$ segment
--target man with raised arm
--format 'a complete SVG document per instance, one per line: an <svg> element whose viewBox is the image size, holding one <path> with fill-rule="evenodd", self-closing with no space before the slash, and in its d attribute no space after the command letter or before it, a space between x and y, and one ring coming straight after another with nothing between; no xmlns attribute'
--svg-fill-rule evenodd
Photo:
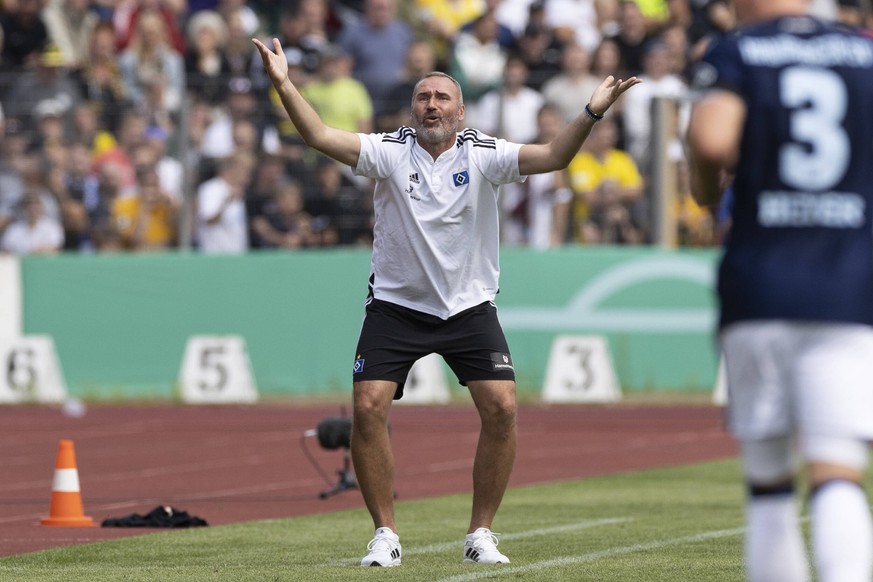
<svg viewBox="0 0 873 582"><path fill-rule="evenodd" d="M288 65L280 43L274 39L271 48L254 39L267 71L293 124L309 146L353 168L354 173L374 179L375 222L371 272L365 313L353 365L353 422L351 450L358 483L376 529L361 566L395 566L401 564L401 551L394 513L394 467L387 423L392 400L401 398L408 373L416 359L438 352L469 391L481 418L480 436L474 462L472 515L463 548L463 561L471 563L509 563L509 559L497 549L497 539L490 529L511 475L516 449L515 370L493 301L498 291L499 214L497 197L499 185L522 180L529 174L551 172L567 166L594 125L621 94L637 83L638 79L616 80L610 76L597 88L585 110L550 143L520 145L463 128L465 108L459 84L450 76L437 72L426 74L415 86L412 97L411 126L380 134L353 133L326 126L287 77Z"/></svg>

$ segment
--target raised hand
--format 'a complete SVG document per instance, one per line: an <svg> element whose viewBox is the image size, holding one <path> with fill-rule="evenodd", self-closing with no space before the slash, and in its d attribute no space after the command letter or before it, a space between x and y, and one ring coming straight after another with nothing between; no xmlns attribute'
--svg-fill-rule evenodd
<svg viewBox="0 0 873 582"><path fill-rule="evenodd" d="M253 38L252 40L259 52L263 61L265 69L274 85L279 85L287 78L288 70L288 63L287 58L281 46L280 41L276 38L272 38L272 44L275 51L271 50L259 40Z"/></svg>
<svg viewBox="0 0 873 582"><path fill-rule="evenodd" d="M643 82L636 77L632 77L626 80L617 79L610 74L594 92L590 100L590 109L596 114L601 115L626 91L633 86Z"/></svg>

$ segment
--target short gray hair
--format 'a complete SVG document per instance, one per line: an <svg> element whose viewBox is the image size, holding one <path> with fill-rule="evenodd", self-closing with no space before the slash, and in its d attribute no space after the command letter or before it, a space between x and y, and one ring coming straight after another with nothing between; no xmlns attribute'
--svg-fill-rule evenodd
<svg viewBox="0 0 873 582"><path fill-rule="evenodd" d="M453 77L441 71L433 71L424 75L415 85L413 91L412 99L415 100L415 95L420 84L425 80L432 77L440 77L449 79L453 83L459 94L459 105L463 105L464 102L462 89L458 81Z"/></svg>

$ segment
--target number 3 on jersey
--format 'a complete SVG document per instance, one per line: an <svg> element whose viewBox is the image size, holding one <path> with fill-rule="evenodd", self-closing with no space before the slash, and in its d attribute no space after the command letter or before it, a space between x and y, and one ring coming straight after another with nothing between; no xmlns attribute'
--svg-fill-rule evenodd
<svg viewBox="0 0 873 582"><path fill-rule="evenodd" d="M851 156L850 140L843 126L847 110L848 100L845 84L838 74L830 70L799 66L785 68L780 77L780 98L784 106L792 110L789 129L793 142L782 145L779 162L779 174L782 181L788 186L801 191L824 191L836 187L846 174Z"/></svg>

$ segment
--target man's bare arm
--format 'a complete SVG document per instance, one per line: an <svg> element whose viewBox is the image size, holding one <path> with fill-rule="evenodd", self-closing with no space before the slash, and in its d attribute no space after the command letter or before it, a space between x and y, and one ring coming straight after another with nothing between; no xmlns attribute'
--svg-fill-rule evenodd
<svg viewBox="0 0 873 582"><path fill-rule="evenodd" d="M550 172L566 168L577 153L596 122L587 111L583 111L548 144L527 144L522 146L519 153L519 170L522 175L526 175ZM625 80L617 80L609 75L593 94L587 108L593 115L601 117L618 98L624 92L641 81L635 77Z"/></svg>
<svg viewBox="0 0 873 582"><path fill-rule="evenodd" d="M252 40L261 55L265 69L271 80L291 121L306 144L341 163L354 167L357 163L360 153L360 139L357 134L325 125L318 114L303 97L288 77L288 62L279 40L273 38L273 51L256 38Z"/></svg>

